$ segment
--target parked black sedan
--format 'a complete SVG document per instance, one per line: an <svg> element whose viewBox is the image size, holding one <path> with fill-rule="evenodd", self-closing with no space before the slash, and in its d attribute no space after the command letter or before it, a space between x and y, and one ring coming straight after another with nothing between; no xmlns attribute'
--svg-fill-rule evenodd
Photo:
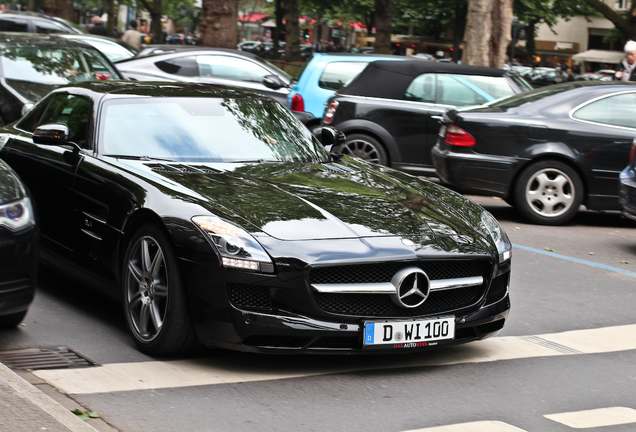
<svg viewBox="0 0 636 432"><path fill-rule="evenodd" d="M27 312L35 293L38 257L36 224L31 200L19 177L0 159L0 328L14 327L22 321ZM4 134L0 139L0 149L8 137Z"/></svg>
<svg viewBox="0 0 636 432"><path fill-rule="evenodd" d="M282 105L257 93L199 84L104 82L84 83L54 91L18 122L0 130L9 137L0 154L21 176L31 190L40 215L43 259L123 300L129 330L140 349L151 354L183 353L196 342L245 351L280 352L403 352L482 339L500 331L510 308L508 291L512 245L495 219L478 205L445 188L390 169L353 158L330 155L301 123ZM343 138L334 128L324 128L323 143L336 146Z"/></svg>
<svg viewBox="0 0 636 432"><path fill-rule="evenodd" d="M618 202L619 175L628 158L632 141L636 134L636 83L588 81L566 83L539 89L491 103L484 107L450 111L445 116L433 157L438 175L443 181L464 191L503 197L533 223L556 225L565 223L577 213L582 203L589 209L600 210L620 209Z"/></svg>
<svg viewBox="0 0 636 432"><path fill-rule="evenodd" d="M112 63L97 49L88 44L55 35L40 35L25 33L0 33L0 127L18 119L36 102L53 89L72 82L92 80L96 81L123 78Z"/></svg>
<svg viewBox="0 0 636 432"><path fill-rule="evenodd" d="M228 85L261 92L277 100L286 106L291 83L291 76L268 61L250 53L232 49L192 47L188 49L184 47L175 51L118 62L117 66L126 78L141 81L155 81L188 82Z"/></svg>
<svg viewBox="0 0 636 432"><path fill-rule="evenodd" d="M459 106L478 105L527 90L532 88L517 74L498 69L425 61L396 62L392 61L377 61L371 63L348 85L338 90L327 102L322 124L335 126L347 135L347 141L338 151L418 175L436 175L430 154L436 141L441 115L448 109Z"/></svg>

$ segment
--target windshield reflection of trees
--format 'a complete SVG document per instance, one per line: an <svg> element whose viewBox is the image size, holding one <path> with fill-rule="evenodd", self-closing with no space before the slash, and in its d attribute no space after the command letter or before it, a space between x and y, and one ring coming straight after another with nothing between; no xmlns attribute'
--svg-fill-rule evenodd
<svg viewBox="0 0 636 432"><path fill-rule="evenodd" d="M301 126L282 105L263 99L224 99L221 104L233 115L239 125L247 132L252 134L270 148L275 158L281 161L291 161L316 162L328 159L327 151L313 140L308 130Z"/></svg>

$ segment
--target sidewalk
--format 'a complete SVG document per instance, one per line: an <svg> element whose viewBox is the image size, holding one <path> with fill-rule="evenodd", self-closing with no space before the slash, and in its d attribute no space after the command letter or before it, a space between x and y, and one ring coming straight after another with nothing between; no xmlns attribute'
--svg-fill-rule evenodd
<svg viewBox="0 0 636 432"><path fill-rule="evenodd" d="M4 365L0 362L0 431L21 432L45 431L50 432L98 432L95 428L85 422Z"/></svg>

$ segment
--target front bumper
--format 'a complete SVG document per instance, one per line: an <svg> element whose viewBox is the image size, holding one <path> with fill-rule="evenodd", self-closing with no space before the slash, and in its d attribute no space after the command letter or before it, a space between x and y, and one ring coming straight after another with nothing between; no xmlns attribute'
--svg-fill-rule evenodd
<svg viewBox="0 0 636 432"><path fill-rule="evenodd" d="M0 229L0 315L8 315L22 312L27 310L34 297L35 291L38 261L37 254L37 230L34 228L18 234L13 234L4 229Z"/></svg>
<svg viewBox="0 0 636 432"><path fill-rule="evenodd" d="M183 274L188 275L185 282L190 288L189 297L194 325L200 342L206 345L241 351L266 353L365 354L396 352L409 352L465 343L493 336L502 329L510 308L509 290L510 274L510 261L499 265L483 259L476 260L465 258L452 260L446 277L459 277L454 274L471 267L469 274L462 276L483 275L483 283L474 286L432 291L424 304L416 309L406 309L396 306L382 294L322 294L315 289L322 282L314 282L315 272L324 268L310 267L298 260L276 261L277 268L288 263L287 270L272 275L256 274L214 268L200 264L184 262ZM408 344L404 343L365 347L363 343L364 322L407 322L442 317L454 317L455 323L455 338L431 343ZM391 267L389 272L393 275L395 269L421 265L428 275L434 275L450 261L428 259L337 266L337 272L344 271L348 278L356 271L351 267L365 267L358 275L385 266ZM438 277L431 276L431 287Z"/></svg>

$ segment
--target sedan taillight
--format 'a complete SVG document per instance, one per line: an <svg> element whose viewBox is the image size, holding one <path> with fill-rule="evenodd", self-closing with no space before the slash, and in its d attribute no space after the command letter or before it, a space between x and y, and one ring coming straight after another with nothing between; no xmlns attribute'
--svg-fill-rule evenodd
<svg viewBox="0 0 636 432"><path fill-rule="evenodd" d="M304 112L305 110L303 97L299 94L296 94L292 97L291 106L291 111L297 111Z"/></svg>
<svg viewBox="0 0 636 432"><path fill-rule="evenodd" d="M335 102L330 103L324 113L323 119L326 124L330 124L332 121L336 111L339 104L337 101L333 101Z"/></svg>
<svg viewBox="0 0 636 432"><path fill-rule="evenodd" d="M449 125L446 131L445 138L445 143L449 145L458 146L472 146L476 144L474 137L465 131L458 127L453 125Z"/></svg>

